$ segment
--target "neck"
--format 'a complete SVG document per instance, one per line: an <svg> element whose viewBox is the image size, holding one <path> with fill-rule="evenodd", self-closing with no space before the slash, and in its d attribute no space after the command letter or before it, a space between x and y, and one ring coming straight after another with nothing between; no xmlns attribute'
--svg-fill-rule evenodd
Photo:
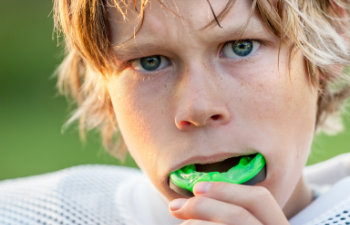
<svg viewBox="0 0 350 225"><path fill-rule="evenodd" d="M311 190L307 185L303 177L301 177L292 195L283 209L283 211L287 218L291 218L311 203L313 198L313 195Z"/></svg>

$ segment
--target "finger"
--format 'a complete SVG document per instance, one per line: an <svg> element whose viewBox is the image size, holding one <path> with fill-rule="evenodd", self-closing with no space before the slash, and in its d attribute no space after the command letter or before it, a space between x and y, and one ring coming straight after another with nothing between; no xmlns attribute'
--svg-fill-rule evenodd
<svg viewBox="0 0 350 225"><path fill-rule="evenodd" d="M231 204L237 205L243 207L251 213L260 221L264 224L274 224L278 225L285 224L289 224L282 210L270 192L265 187L259 186L255 186L239 185L221 182L203 182L197 184L194 188L194 192L195 196L201 196L211 198Z"/></svg>
<svg viewBox="0 0 350 225"><path fill-rule="evenodd" d="M261 223L250 213L245 209L239 206L220 201L210 198L200 196L187 199L176 199L171 202L169 207L171 212L174 217L185 220L191 219L208 221L226 224L233 225L239 225L243 224L248 225L261 225Z"/></svg>
<svg viewBox="0 0 350 225"><path fill-rule="evenodd" d="M192 220L187 220L184 222L180 224L183 225L224 225L226 224L215 222L206 221L200 220L196 220L190 219Z"/></svg>

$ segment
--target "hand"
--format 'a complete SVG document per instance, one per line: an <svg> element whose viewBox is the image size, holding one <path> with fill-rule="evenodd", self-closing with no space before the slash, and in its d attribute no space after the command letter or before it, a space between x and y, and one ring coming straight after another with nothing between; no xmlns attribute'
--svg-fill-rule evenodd
<svg viewBox="0 0 350 225"><path fill-rule="evenodd" d="M175 217L186 221L181 225L197 225L195 224L205 225L285 225L289 224L280 207L270 192L265 187L257 186L238 185L234 184L219 182L203 182L195 185L194 190L194 197L187 199L181 198L173 200L169 205L171 214Z"/></svg>

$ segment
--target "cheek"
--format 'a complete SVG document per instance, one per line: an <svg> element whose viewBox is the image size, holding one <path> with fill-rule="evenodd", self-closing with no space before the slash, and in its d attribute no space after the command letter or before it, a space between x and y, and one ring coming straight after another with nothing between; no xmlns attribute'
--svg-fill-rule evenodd
<svg viewBox="0 0 350 225"><path fill-rule="evenodd" d="M235 123L246 133L248 138L253 132L256 139L260 139L255 142L269 144L271 148L277 143L281 143L285 142L289 144L305 142L309 142L313 134L316 113L317 93L316 89L311 86L306 79L307 76L302 57L298 56L293 59L291 67L294 69L289 70L286 61L281 58L280 66L267 61L254 66L259 70L251 70L250 74L244 73L240 73L246 75L239 79L240 83L237 85L238 89L230 99L236 99L233 108L233 114L236 119Z"/></svg>
<svg viewBox="0 0 350 225"><path fill-rule="evenodd" d="M144 143L152 137L149 132L149 126L152 124L145 119L147 113L152 113L148 109L147 105L142 105L142 102L137 101L138 97L139 97L137 93L135 93L136 88L134 83L132 80L121 77L113 78L109 79L108 87L111 98L119 129L130 153L140 167L144 167L141 159L151 157L147 155L147 151L140 151L145 148ZM139 109L143 109L142 111Z"/></svg>
<svg viewBox="0 0 350 225"><path fill-rule="evenodd" d="M159 164L166 158L171 157L169 151L165 151L158 146L168 146L169 131L172 127L170 115L165 113L163 107L168 105L162 97L162 93L152 94L156 89L146 85L139 87L143 84L139 80L135 80L130 76L120 76L110 80L108 84L109 91L113 105L119 129L125 142L129 152L140 168L151 176L158 176Z"/></svg>
<svg viewBox="0 0 350 225"><path fill-rule="evenodd" d="M293 190L301 175L302 169L307 159L314 133L316 112L317 108L317 93L316 89L310 86L306 79L306 74L303 65L303 61L300 57L297 61L292 63L292 69L288 75L288 69L277 72L260 74L266 79L258 79L249 87L252 91L250 96L242 100L246 102L250 99L251 103L247 105L242 112L247 116L246 124L250 124L246 132L254 132L253 148L259 149L266 156L268 166L269 176L265 184L275 196L282 207L285 204Z"/></svg>
<svg viewBox="0 0 350 225"><path fill-rule="evenodd" d="M291 60L290 70L288 67L288 54L286 50L282 49L280 57L279 66L277 66L277 56L269 57L255 62L252 67L243 66L234 70L237 83L230 97L232 105L233 125L230 133L239 137L238 141L252 149L255 149L263 154L267 160L268 170L268 176L263 185L267 187L273 194L281 206L285 205L295 186L298 182L309 153L314 133L317 108L317 99L318 95L317 90L307 80L307 75L303 57L299 54L295 54ZM224 89L229 90L230 86L229 81ZM228 74L230 70L226 70Z"/></svg>

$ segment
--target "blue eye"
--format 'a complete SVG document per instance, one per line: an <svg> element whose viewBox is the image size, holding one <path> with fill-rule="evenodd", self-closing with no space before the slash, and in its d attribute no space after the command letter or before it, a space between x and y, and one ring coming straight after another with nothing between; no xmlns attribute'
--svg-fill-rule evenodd
<svg viewBox="0 0 350 225"><path fill-rule="evenodd" d="M143 72L152 72L163 68L169 65L170 63L170 62L166 57L158 55L153 55L155 56L150 56L141 58L134 60L133 60L131 64L134 69Z"/></svg>
<svg viewBox="0 0 350 225"><path fill-rule="evenodd" d="M259 42L250 40L240 40L238 41L232 41L225 44L223 48L223 55L226 57L231 58L235 58L237 59L246 57L253 53L259 48L260 44Z"/></svg>

